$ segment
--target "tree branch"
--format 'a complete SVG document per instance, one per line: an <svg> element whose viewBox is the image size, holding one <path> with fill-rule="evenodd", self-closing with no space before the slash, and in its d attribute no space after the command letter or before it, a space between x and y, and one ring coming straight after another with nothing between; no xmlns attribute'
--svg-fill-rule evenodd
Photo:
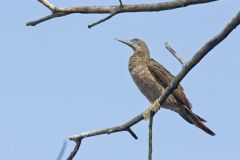
<svg viewBox="0 0 240 160"><path fill-rule="evenodd" d="M57 13L53 13L50 15L46 16L34 21L27 22L26 25L29 26L34 26L40 23L54 18L59 17L60 17L70 14L70 13L56 12Z"/></svg>
<svg viewBox="0 0 240 160"><path fill-rule="evenodd" d="M61 160L65 152L67 144L67 142L65 139L62 145L62 147L57 158L57 160Z"/></svg>
<svg viewBox="0 0 240 160"><path fill-rule="evenodd" d="M183 65L185 64L185 62L183 58L178 54L177 53L167 42L165 42L165 46L170 53Z"/></svg>
<svg viewBox="0 0 240 160"><path fill-rule="evenodd" d="M111 14L104 18L92 24L88 25L88 28L91 28L107 20L111 18L115 15L117 14L114 13L112 14Z"/></svg>
<svg viewBox="0 0 240 160"><path fill-rule="evenodd" d="M53 4L52 4L47 0L38 0L38 1L50 10L53 11L55 7Z"/></svg>
<svg viewBox="0 0 240 160"><path fill-rule="evenodd" d="M133 138L138 139L137 135L130 129L132 128L128 128L127 131L131 134Z"/></svg>
<svg viewBox="0 0 240 160"><path fill-rule="evenodd" d="M212 2L218 0L175 0L168 2L157 3L147 4L140 4L122 5L122 3L120 0L120 7L119 5L115 6L78 6L62 8L59 8L52 4L47 0L37 0L41 3L46 7L52 12L52 14L48 16L46 16L37 20L27 22L26 25L29 26L34 26L42 22L55 18L64 16L75 13L88 14L110 14L108 17L93 24L96 24L94 25L90 25L89 29L90 28L107 20L120 13L133 12L150 12L161 11L179 8L185 7L191 5L206 3Z"/></svg>
<svg viewBox="0 0 240 160"><path fill-rule="evenodd" d="M120 0L119 1L121 8L123 5L122 1Z"/></svg>
<svg viewBox="0 0 240 160"><path fill-rule="evenodd" d="M152 160L152 149L153 149L152 145L152 141L153 133L152 134L153 130L153 120L154 116L152 112L150 115L149 124L149 134L148 145L149 149L148 150L148 160Z"/></svg>
<svg viewBox="0 0 240 160"><path fill-rule="evenodd" d="M72 160L74 158L78 151L80 147L82 140L83 139L79 139L79 140L74 142L76 143L74 149L73 150L67 159L68 160Z"/></svg>
<svg viewBox="0 0 240 160"><path fill-rule="evenodd" d="M130 133L133 137L133 138L137 139L137 137L135 133L129 128L134 125L143 119L142 115L139 115L137 116L128 122L122 125L117 126L109 128L99 130L88 132L82 133L78 135L70 136L69 139L73 141L78 141L83 139L84 138L100 135L105 134L109 134L117 132L126 131Z"/></svg>
<svg viewBox="0 0 240 160"><path fill-rule="evenodd" d="M182 69L168 86L161 96L159 97L158 101L161 105L171 93L178 85L180 82L193 67L200 62L205 55L206 55L223 40L240 24L240 10L235 17L227 24L223 30L211 39L198 50L191 60L186 63L185 64ZM122 125L100 130L83 133L69 137L69 139L76 142L76 145L73 151L69 157L68 160L72 160L78 151L82 140L85 138L104 134L109 134L117 132L126 131L130 132L128 131L131 127L144 119L143 112L127 122ZM150 106L147 110L149 110Z"/></svg>

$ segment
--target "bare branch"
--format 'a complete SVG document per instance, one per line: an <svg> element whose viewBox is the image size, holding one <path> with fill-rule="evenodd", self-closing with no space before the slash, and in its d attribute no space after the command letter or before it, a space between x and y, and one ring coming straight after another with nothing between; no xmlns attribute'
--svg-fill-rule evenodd
<svg viewBox="0 0 240 160"><path fill-rule="evenodd" d="M178 54L177 53L167 42L165 42L165 46L170 53L183 65L185 64L185 62L183 58Z"/></svg>
<svg viewBox="0 0 240 160"><path fill-rule="evenodd" d="M49 1L47 0L38 0L38 1L50 10L53 11L55 7L53 4L49 3Z"/></svg>
<svg viewBox="0 0 240 160"><path fill-rule="evenodd" d="M182 69L179 73L168 86L161 96L160 96L158 100L161 105L171 93L178 85L180 82L192 68L200 62L205 55L206 55L215 47L229 35L240 23L240 12L238 12L236 16L227 24L223 30L211 39L198 50L191 60L186 63L185 64ZM69 139L75 141L76 145L73 151L69 157L68 160L72 160L78 151L79 148L82 140L85 138L104 134L108 134L117 132L126 131L131 127L144 119L143 112L129 121L125 123L122 125L110 128L94 131L90 132L82 133L78 135L71 136Z"/></svg>
<svg viewBox="0 0 240 160"><path fill-rule="evenodd" d="M185 7L191 5L206 3L217 1L218 0L174 0L169 2L165 2L148 4L139 4L111 6L78 6L62 8L59 8L50 3L48 0L39 0L40 4L41 3L49 9L50 9L53 15L51 16L46 16L37 20L31 21L26 23L27 26L34 26L42 22L49 20L53 18L60 17L75 13L88 14L110 14L108 17L101 20L94 25L94 24L89 27L94 26L111 18L115 15L120 13L133 12L150 12L161 11L179 8ZM57 14L55 13L60 13L60 16ZM120 0L120 4L122 4Z"/></svg>
<svg viewBox="0 0 240 160"><path fill-rule="evenodd" d="M77 141L74 142L76 143L74 148L70 155L67 159L68 160L72 160L74 158L78 151L80 147L82 140L80 139Z"/></svg>
<svg viewBox="0 0 240 160"><path fill-rule="evenodd" d="M137 139L135 133L134 134L135 136L132 135L133 131L129 128L139 122L140 118L141 120L143 119L142 115L138 115L140 116L137 116L131 120L126 123L122 125L109 128L99 130L88 132L82 133L78 135L70 136L69 139L75 141L82 140L84 138L100 135L105 134L109 134L117 132L126 131L127 131L136 139Z"/></svg>
<svg viewBox="0 0 240 160"><path fill-rule="evenodd" d="M34 21L27 22L26 25L27 26L34 26L42 22L49 20L53 18L60 17L70 14L71 13L67 13L57 12L56 13L52 13L51 15L46 16Z"/></svg>
<svg viewBox="0 0 240 160"><path fill-rule="evenodd" d="M111 14L103 19L100 20L90 25L88 25L88 28L91 28L101 23L106 21L107 20L111 18L115 15L117 15L115 13L113 14Z"/></svg>
<svg viewBox="0 0 240 160"><path fill-rule="evenodd" d="M70 136L69 139L76 142L76 145L73 151L69 157L68 160L72 160L76 154L80 146L80 144L83 139L89 137L105 134L109 134L117 132L126 131L130 133L135 139L138 139L135 133L131 130L131 126L135 125L135 124L144 119L142 115L142 113L131 120L126 123L125 123L122 125L109 128L99 130L88 132L82 133L78 135ZM78 143L79 141L80 143Z"/></svg>
<svg viewBox="0 0 240 160"><path fill-rule="evenodd" d="M128 128L127 131L134 137L132 138L138 139L137 135L130 129L132 128Z"/></svg>
<svg viewBox="0 0 240 160"><path fill-rule="evenodd" d="M153 117L154 119L153 111L150 116L149 123L149 134L148 147L149 145L148 154L148 160L152 160L152 148L153 150L152 144L153 130Z"/></svg>
<svg viewBox="0 0 240 160"><path fill-rule="evenodd" d="M119 1L121 8L123 5L122 1L120 0Z"/></svg>
<svg viewBox="0 0 240 160"><path fill-rule="evenodd" d="M57 160L61 160L63 156L66 149L67 143L66 139L63 143L62 147L57 158Z"/></svg>

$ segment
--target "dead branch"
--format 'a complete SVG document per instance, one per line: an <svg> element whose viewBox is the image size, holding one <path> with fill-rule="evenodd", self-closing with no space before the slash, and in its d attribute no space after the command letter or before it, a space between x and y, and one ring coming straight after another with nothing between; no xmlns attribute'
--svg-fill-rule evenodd
<svg viewBox="0 0 240 160"><path fill-rule="evenodd" d="M78 140L78 142L77 140L75 146L73 150L67 159L68 160L72 160L74 158L78 151L80 147L82 140Z"/></svg>
<svg viewBox="0 0 240 160"><path fill-rule="evenodd" d="M185 62L183 58L170 46L167 42L165 42L165 46L170 53L183 65L185 64Z"/></svg>
<svg viewBox="0 0 240 160"><path fill-rule="evenodd" d="M120 6L123 6L123 4L121 0L119 0Z"/></svg>
<svg viewBox="0 0 240 160"><path fill-rule="evenodd" d="M58 155L57 160L61 160L62 159L66 149L67 145L67 140L64 140L63 145L62 143L62 147Z"/></svg>
<svg viewBox="0 0 240 160"><path fill-rule="evenodd" d="M163 103L166 99L178 85L180 82L192 68L200 62L204 56L205 56L215 47L229 35L240 23L240 10L235 17L225 26L223 30L211 39L200 48L190 60L183 65L182 69L168 86L161 96L159 97L158 102L159 104L163 104ZM128 131L135 139L136 137L135 133L132 132L130 128L134 125L143 120L145 112L149 110L151 112L153 112L152 106L151 106L144 112L138 115L129 121L125 123L122 125L104 129L88 132L83 133L69 137L69 139L76 142L75 148L74 149L68 159L68 160L72 160L78 151L82 140L85 138L104 134L109 134L117 132L126 131Z"/></svg>
<svg viewBox="0 0 240 160"><path fill-rule="evenodd" d="M64 16L75 13L88 14L109 14L107 17L92 24L88 26L90 28L107 20L120 13L133 12L150 12L161 11L179 8L185 7L191 5L207 3L212 2L218 0L174 0L169 2L165 2L148 4L135 4L123 5L121 1L119 1L120 5L112 6L78 6L62 8L57 7L49 2L48 0L38 0L39 2L49 9L52 13L49 15L36 20L27 22L26 25L29 26L34 26L45 21L55 18Z"/></svg>
<svg viewBox="0 0 240 160"><path fill-rule="evenodd" d="M149 129L148 145L148 160L152 160L152 154L153 148L152 144L153 136L153 117L154 119L153 111L150 116L148 129Z"/></svg>

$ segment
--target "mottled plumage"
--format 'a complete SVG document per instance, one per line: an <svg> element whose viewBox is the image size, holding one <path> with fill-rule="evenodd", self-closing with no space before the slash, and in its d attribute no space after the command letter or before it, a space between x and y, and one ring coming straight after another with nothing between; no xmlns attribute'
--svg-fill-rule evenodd
<svg viewBox="0 0 240 160"><path fill-rule="evenodd" d="M151 59L147 45L141 40L137 39L133 39L129 41L122 40L116 39L129 46L134 50L134 54L130 57L129 62L129 71L134 81L139 89L146 98L152 103L158 98L159 98L162 93L174 77L170 72L157 62L153 59ZM161 106L162 107L177 112L183 118L188 122L200 128L207 133L211 135L215 135L215 133L205 126L202 122L206 122L205 120L191 111L192 107L191 103L189 101L185 96L183 88L179 85L169 96Z"/></svg>

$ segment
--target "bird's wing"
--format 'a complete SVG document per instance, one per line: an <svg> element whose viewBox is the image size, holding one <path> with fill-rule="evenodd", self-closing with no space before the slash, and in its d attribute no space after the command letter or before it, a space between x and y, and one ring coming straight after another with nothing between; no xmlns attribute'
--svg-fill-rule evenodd
<svg viewBox="0 0 240 160"><path fill-rule="evenodd" d="M165 88L167 88L167 87L171 81L172 81L174 77L170 72L157 62L153 59L149 59L147 62L147 66L149 70L153 76L158 82L159 83ZM177 100L180 104L184 105L189 109L191 109L191 105L187 98L186 97L184 93L184 91L180 84L179 86L172 92L172 94Z"/></svg>

